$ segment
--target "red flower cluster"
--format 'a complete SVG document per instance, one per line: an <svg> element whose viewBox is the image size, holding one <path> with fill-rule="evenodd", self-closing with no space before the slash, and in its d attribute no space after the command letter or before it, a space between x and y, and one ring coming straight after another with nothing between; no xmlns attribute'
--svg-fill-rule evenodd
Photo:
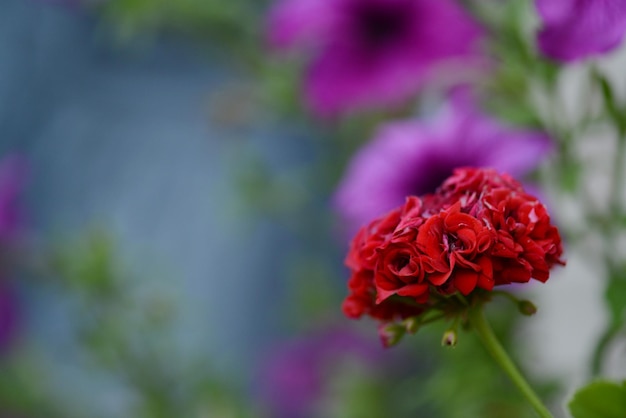
<svg viewBox="0 0 626 418"><path fill-rule="evenodd" d="M532 278L544 282L548 279L550 268L555 264L564 264L560 257L562 252L561 239L557 228L552 225L545 206L534 197L525 193L521 185L507 175L501 175L490 169L461 168L445 181L435 194L420 197L409 196L404 205L377 219L361 229L352 241L346 263L352 273L349 283L350 293L343 303L343 311L348 317L357 318L365 314L384 321L391 321L418 315L428 308L434 294L449 295L459 292L467 297L477 289L492 290L494 286L512 283L526 283Z"/></svg>

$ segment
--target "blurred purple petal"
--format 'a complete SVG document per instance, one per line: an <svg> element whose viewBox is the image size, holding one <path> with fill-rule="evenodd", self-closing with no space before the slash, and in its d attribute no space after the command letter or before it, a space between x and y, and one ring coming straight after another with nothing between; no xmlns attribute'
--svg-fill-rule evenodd
<svg viewBox="0 0 626 418"><path fill-rule="evenodd" d="M260 393L261 399L273 418L301 418L310 417L317 401L323 396L325 384L328 378L327 374L337 370L342 362L358 360L375 367L384 352L377 341L367 339L351 331L342 329L331 329L305 337L282 343L273 350L264 363L260 375Z"/></svg>
<svg viewBox="0 0 626 418"><path fill-rule="evenodd" d="M480 66L484 62L477 49L483 31L460 6L451 0L332 0L324 2L309 0L284 0L275 7L270 15L270 37L274 46L293 47L313 51L305 85L306 98L311 108L320 115L331 116L350 110L399 104L412 96L441 69L466 72L468 65Z"/></svg>
<svg viewBox="0 0 626 418"><path fill-rule="evenodd" d="M0 160L0 262L12 251L11 246L15 245L23 231L24 214L19 199L24 185L27 173L27 165L25 159L17 155L9 155ZM0 275L0 350L5 350L12 340L16 331L18 320L18 311L16 295L8 282ZM6 274L7 266L0 265L2 275Z"/></svg>
<svg viewBox="0 0 626 418"><path fill-rule="evenodd" d="M336 7L332 6L338 0L327 0L323 1L315 0L280 0L270 12L268 19L268 31L269 41L272 46L276 48L288 48L293 46L297 43L313 43L329 29L336 16Z"/></svg>
<svg viewBox="0 0 626 418"><path fill-rule="evenodd" d="M379 129L372 141L359 150L351 161L334 197L334 202L337 209L353 230L366 223L388 210L401 204L407 195L420 195L433 192L452 172L454 168L462 166L491 167L518 177L528 174L549 154L553 147L549 138L542 132L510 127L480 112L465 94L455 94L448 104L432 121L413 120L387 123Z"/></svg>
<svg viewBox="0 0 626 418"><path fill-rule="evenodd" d="M626 32L626 1L622 0L537 0L537 6L543 25L538 35L538 43L541 50L545 55L556 60L568 62L582 59L609 51L617 47L622 41Z"/></svg>

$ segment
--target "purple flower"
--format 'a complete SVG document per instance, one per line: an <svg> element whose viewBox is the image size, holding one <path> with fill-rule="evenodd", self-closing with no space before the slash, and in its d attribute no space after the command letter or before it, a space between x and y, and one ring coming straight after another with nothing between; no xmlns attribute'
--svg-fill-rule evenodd
<svg viewBox="0 0 626 418"><path fill-rule="evenodd" d="M376 364L384 351L376 341L366 339L348 330L335 329L322 332L284 343L274 349L263 364L259 377L261 402L268 408L271 418L303 418L313 416L316 403L323 398L326 384L330 374L336 371L344 361L360 361L364 364Z"/></svg>
<svg viewBox="0 0 626 418"><path fill-rule="evenodd" d="M484 61L478 52L477 43L483 33L477 24L454 0L281 0L271 12L269 19L270 42L275 47L304 49L312 55L305 81L305 93L309 106L319 115L330 116L349 110L402 104L435 77L449 76L460 70L467 74L468 64L482 65Z"/></svg>
<svg viewBox="0 0 626 418"><path fill-rule="evenodd" d="M431 121L413 120L388 123L379 129L373 140L360 149L352 159L334 197L334 205L347 222L350 232L385 212L403 203L407 195L420 195L433 192L452 172L454 168L462 166L489 167L519 177L532 171L552 149L552 143L544 133L510 127L480 112L474 104L467 91L461 90L452 95L446 107Z"/></svg>
<svg viewBox="0 0 626 418"><path fill-rule="evenodd" d="M622 0L537 0L536 4L541 18L543 22L543 26L538 35L539 48L547 56L556 60L568 62L583 59L596 54L600 54L614 49L622 42L626 29L626 1Z"/></svg>
<svg viewBox="0 0 626 418"><path fill-rule="evenodd" d="M14 336L18 320L18 313L16 296L10 284L5 278L9 266L4 265L4 260L10 260L10 255L21 236L23 232L23 211L19 204L19 199L24 183L26 175L26 164L20 156L10 155L0 160L0 350L7 348Z"/></svg>

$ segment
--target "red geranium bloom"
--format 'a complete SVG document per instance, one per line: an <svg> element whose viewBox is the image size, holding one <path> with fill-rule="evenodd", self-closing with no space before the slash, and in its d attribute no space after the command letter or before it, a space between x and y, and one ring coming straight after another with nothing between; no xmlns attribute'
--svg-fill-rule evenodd
<svg viewBox="0 0 626 418"><path fill-rule="evenodd" d="M382 249L391 239L394 232L399 225L403 214L407 217L415 216L410 209L404 212L399 209L393 211L369 224L358 232L351 244L346 263L353 273L348 285L351 293L343 303L343 311L348 317L357 318L365 314L381 320L392 320L398 318L405 318L417 315L422 312L423 308L400 302L394 302L393 300L383 301L374 282L375 274L379 261ZM393 270L405 276L407 269L403 269L402 261L389 261L390 265L389 272L384 272L389 278L393 277ZM409 198L411 210L417 204Z"/></svg>
<svg viewBox="0 0 626 418"><path fill-rule="evenodd" d="M460 168L445 181L435 194L420 197L410 196L403 205L361 229L352 242L346 263L353 273L348 284L350 293L344 302L343 309L347 316L357 318L365 314L386 322L417 316L434 307L441 308L441 301L457 293L467 297L470 303L473 296L480 297L497 286L516 282L527 282L532 278L544 282L548 279L550 269L556 264L565 264L561 259L562 247L558 229L552 225L545 206L534 197L524 192L522 186L508 175L501 175L491 169Z"/></svg>
<svg viewBox="0 0 626 418"><path fill-rule="evenodd" d="M477 286L491 291L494 283L491 260L487 252L491 247L495 237L495 233L492 227L488 222L479 220L471 215L461 212L461 204L458 202L451 207L429 218L418 234L416 244L427 256L432 267L428 280L432 285L439 286L442 293L453 293L458 290L466 296Z"/></svg>
<svg viewBox="0 0 626 418"><path fill-rule="evenodd" d="M499 238L492 252L496 268L498 283L503 284L514 282L527 282L532 278L545 282L548 278L550 268L555 264L564 264L559 258L562 252L561 239L557 228L550 223L550 219L545 206L532 196L524 193L512 192L503 188L494 190L484 197L485 207L485 213L497 229Z"/></svg>

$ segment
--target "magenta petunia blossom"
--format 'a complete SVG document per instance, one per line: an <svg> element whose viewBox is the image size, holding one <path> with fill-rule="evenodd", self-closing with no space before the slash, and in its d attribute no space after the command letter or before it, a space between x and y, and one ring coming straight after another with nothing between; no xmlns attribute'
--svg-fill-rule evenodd
<svg viewBox="0 0 626 418"><path fill-rule="evenodd" d="M537 0L536 4L543 24L538 36L539 49L547 56L559 61L570 62L586 58L590 56L607 52L617 47L622 41L626 32L626 1L622 0Z"/></svg>
<svg viewBox="0 0 626 418"><path fill-rule="evenodd" d="M438 75L466 72L473 65L483 65L483 60L478 50L482 29L456 1L449 0L280 0L269 15L269 35L271 44L277 48L298 48L312 54L305 82L305 94L309 105L318 115L329 116L351 110L401 104Z"/></svg>
<svg viewBox="0 0 626 418"><path fill-rule="evenodd" d="M459 91L452 95L448 103L434 119L426 121L420 120L401 121L388 123L380 128L372 141L361 148L352 159L334 197L334 204L347 223L351 231L404 202L407 195L421 195L432 192L452 173L453 169L461 166L488 167L519 177L532 171L553 148L551 140L543 132L521 129L507 126L479 111L468 94L463 91Z"/></svg>

